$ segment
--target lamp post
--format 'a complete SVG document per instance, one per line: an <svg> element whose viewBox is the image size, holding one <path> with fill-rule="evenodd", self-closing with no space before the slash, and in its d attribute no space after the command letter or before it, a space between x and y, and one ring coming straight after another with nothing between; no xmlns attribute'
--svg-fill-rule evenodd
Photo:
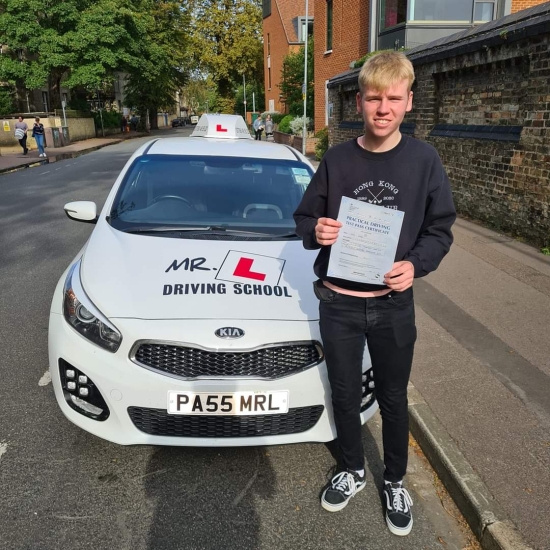
<svg viewBox="0 0 550 550"><path fill-rule="evenodd" d="M306 109L307 87L307 69L308 47L308 0L305 0L305 46L304 67L304 71L303 98L303 121L302 144L302 153L305 157L306 145Z"/></svg>
<svg viewBox="0 0 550 550"><path fill-rule="evenodd" d="M247 111L246 104L247 106L246 95L246 88L245 75L243 72L243 96L244 110L244 114L245 124L247 120Z"/></svg>

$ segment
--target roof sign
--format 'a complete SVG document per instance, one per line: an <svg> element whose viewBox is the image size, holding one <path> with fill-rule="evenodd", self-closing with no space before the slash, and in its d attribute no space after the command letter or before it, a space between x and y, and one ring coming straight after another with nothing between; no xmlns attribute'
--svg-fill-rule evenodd
<svg viewBox="0 0 550 550"><path fill-rule="evenodd" d="M237 115L215 114L203 114L199 120L190 137L203 137L229 139L252 139L250 132L242 116Z"/></svg>

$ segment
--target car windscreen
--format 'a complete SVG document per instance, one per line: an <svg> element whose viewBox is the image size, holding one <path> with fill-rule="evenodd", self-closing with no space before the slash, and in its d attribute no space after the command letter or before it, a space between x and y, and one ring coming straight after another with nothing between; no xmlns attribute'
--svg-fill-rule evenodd
<svg viewBox="0 0 550 550"><path fill-rule="evenodd" d="M295 230L293 215L313 174L309 166L299 161L232 157L155 155L146 155L136 159L128 171L118 191L109 216L109 223L115 228L123 231L147 233L157 231L208 229L250 232L269 235L282 235Z"/></svg>

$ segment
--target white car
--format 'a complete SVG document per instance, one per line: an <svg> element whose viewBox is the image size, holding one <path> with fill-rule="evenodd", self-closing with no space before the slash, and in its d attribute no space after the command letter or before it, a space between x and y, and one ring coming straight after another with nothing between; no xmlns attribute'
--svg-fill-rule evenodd
<svg viewBox="0 0 550 550"><path fill-rule="evenodd" d="M295 232L293 214L314 172L309 160L290 147L253 140L241 116L203 115L191 137L156 139L138 148L119 175L99 216L94 203L81 201L64 205L69 218L96 224L89 240L60 279L53 298L49 326L49 361L55 395L66 418L85 430L115 443L197 446L237 446L329 441L335 438L330 393L318 323L318 302L312 289L315 252L305 250ZM362 418L365 422L376 410L370 361L365 352Z"/></svg>

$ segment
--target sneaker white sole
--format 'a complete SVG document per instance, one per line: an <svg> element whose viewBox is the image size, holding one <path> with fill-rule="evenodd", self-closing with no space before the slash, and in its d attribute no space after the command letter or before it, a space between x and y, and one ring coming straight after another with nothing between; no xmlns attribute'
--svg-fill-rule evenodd
<svg viewBox="0 0 550 550"><path fill-rule="evenodd" d="M326 510L330 512L337 512L341 510L347 506L352 497L349 498L340 504L333 504L329 503L324 500L325 495L328 488L322 493L321 503L322 507ZM353 496L354 496L359 492L364 489L366 485L366 481L357 488Z"/></svg>
<svg viewBox="0 0 550 550"><path fill-rule="evenodd" d="M386 515L386 522L389 529L392 534L399 536L406 536L411 532L413 524L413 520L411 517L411 521L408 527L404 528L399 528L392 524Z"/></svg>

